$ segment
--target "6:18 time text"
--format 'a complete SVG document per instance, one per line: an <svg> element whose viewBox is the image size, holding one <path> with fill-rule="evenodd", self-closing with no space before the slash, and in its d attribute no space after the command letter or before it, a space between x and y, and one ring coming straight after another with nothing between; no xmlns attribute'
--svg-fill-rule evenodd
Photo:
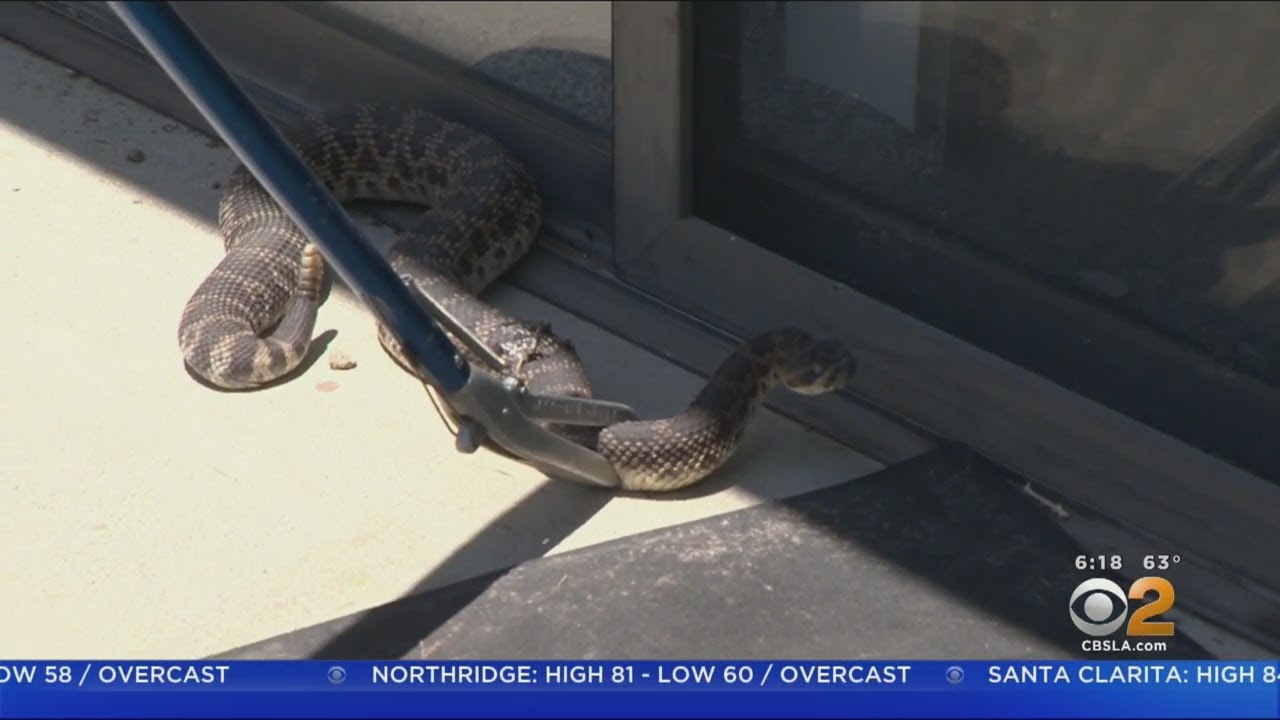
<svg viewBox="0 0 1280 720"><path fill-rule="evenodd" d="M1110 570L1117 571L1122 569L1122 557L1119 555L1100 555L1094 556L1080 555L1075 558L1075 568L1078 570L1092 570L1096 571L1105 570Z"/></svg>

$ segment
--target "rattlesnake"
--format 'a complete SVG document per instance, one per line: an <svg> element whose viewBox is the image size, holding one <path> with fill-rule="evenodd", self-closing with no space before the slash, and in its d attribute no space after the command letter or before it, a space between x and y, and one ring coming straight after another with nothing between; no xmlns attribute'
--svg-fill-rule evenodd
<svg viewBox="0 0 1280 720"><path fill-rule="evenodd" d="M517 363L531 393L592 397L588 375L571 343L555 335L546 324L521 321L481 301L476 295L505 272L532 246L541 222L541 200L529 171L493 138L423 110L365 104L344 112L311 115L284 133L288 141L341 202L358 199L408 202L429 206L415 227L399 236L389 255L395 273L410 276L487 345ZM187 366L210 383L226 389L258 388L295 370L307 353L316 319L324 262L320 253L242 164L232 172L219 206L219 226L227 253L185 305L179 329L179 345ZM666 419L620 423L601 430L552 428L598 451L615 466L626 490L666 491L688 486L716 470L731 456L766 392L777 383L810 395L842 388L855 367L847 351L835 341L819 341L800 329L773 329L744 342L727 357L684 413ZM379 322L377 334L385 350L405 369L411 369L393 336Z"/></svg>

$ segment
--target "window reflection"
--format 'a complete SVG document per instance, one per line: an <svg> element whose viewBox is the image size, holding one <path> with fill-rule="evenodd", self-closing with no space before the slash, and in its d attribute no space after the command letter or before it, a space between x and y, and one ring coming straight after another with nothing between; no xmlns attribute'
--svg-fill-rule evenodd
<svg viewBox="0 0 1280 720"><path fill-rule="evenodd" d="M1268 3L858 2L695 3L696 213L858 287L857 258L843 257L838 245L855 230L856 222L829 224L799 238L784 230L797 205L784 194L769 202L746 198L734 177L815 178L827 187L941 229L946 235L1069 292L1086 295L1248 373L1280 385L1280 87L1273 79L1280 75L1280 5Z"/></svg>
<svg viewBox="0 0 1280 720"><path fill-rule="evenodd" d="M602 130L612 129L611 2L380 2L335 0L326 4L345 13L377 25L475 71L547 106Z"/></svg>

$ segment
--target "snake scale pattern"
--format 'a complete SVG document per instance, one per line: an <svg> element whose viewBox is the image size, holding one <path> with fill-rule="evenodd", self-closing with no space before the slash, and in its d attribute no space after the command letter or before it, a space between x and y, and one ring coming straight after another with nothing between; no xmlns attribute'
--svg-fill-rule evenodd
<svg viewBox="0 0 1280 720"><path fill-rule="evenodd" d="M482 340L520 368L530 392L591 398L588 374L570 342L555 335L547 324L515 319L477 296L524 255L534 242L541 223L541 202L532 175L499 142L481 133L423 110L364 104L341 112L311 115L284 133L288 140L341 203L356 200L395 201L427 206L416 225L396 238L388 259L396 273L410 276ZM294 372L307 354L316 320L325 265L321 254L242 164L233 171L219 205L219 226L227 253L190 298L180 320L179 343L186 366L213 386L228 389L258 388ZM661 492L685 487L713 473L735 452L749 422L768 391L778 384L808 395L842 388L854 370L854 361L840 344L788 327L768 331L741 344L722 363L684 413L664 419L625 422L602 429L551 428L601 453L617 470L627 491ZM380 344L399 365L412 372L394 337L378 323Z"/></svg>

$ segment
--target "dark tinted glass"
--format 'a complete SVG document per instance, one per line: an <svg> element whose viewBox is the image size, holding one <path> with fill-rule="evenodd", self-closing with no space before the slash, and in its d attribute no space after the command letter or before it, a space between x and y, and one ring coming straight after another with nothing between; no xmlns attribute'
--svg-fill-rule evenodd
<svg viewBox="0 0 1280 720"><path fill-rule="evenodd" d="M1183 406L1164 401L1185 389L1174 364L1203 379L1216 375L1280 384L1280 82L1280 3L858 2L694 3L695 213L1101 401L1179 433L1264 433L1259 427L1199 428ZM1105 338L1072 323L1094 311L1133 325L1134 333L1116 332L1118 347L1150 332L1147 349L1173 344L1206 362L1165 349L1158 364L1111 349ZM867 216L870 210L932 230L938 243L910 241ZM1270 450L1235 439L1229 455L1247 465ZM1222 418L1248 419L1223 404Z"/></svg>
<svg viewBox="0 0 1280 720"><path fill-rule="evenodd" d="M607 2L386 2L333 0L324 4L373 24L438 53L485 76L600 129L612 128L611 4Z"/></svg>

